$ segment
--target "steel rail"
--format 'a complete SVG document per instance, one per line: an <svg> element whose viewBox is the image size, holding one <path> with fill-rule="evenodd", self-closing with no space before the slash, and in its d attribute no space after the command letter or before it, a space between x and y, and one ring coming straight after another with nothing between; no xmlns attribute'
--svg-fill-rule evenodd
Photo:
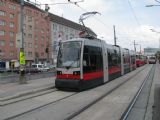
<svg viewBox="0 0 160 120"><path fill-rule="evenodd" d="M15 103L29 99L41 96L52 93L53 92L59 91L57 89L56 90L54 86L53 88L55 89L50 89L52 88L48 89L44 90L45 91L40 91L32 93L22 96L9 99L4 101L3 99L2 103L0 100L0 106L3 106Z"/></svg>
<svg viewBox="0 0 160 120"><path fill-rule="evenodd" d="M151 80L153 80L154 76L155 69L155 65L153 65L151 69L143 81L139 89L131 102L121 117L120 120L126 120L131 111L134 106L134 105L136 102L139 96L145 85L145 84L150 77L151 76L152 77Z"/></svg>
<svg viewBox="0 0 160 120"><path fill-rule="evenodd" d="M123 82L118 85L109 91L93 101L93 102L90 103L81 109L71 115L65 119L63 120L69 120L73 118L82 112L96 103L109 94L113 91L115 90L126 82L128 81L136 75L143 71L145 68L145 67L143 68L142 69L137 71L135 74L128 78ZM9 120L13 119L17 117L19 117L28 113L30 113L39 109L43 108L52 104L60 101L71 97L81 92L77 92L75 93L74 93L65 97L52 102L50 102L48 103L35 108L24 112L16 115L14 115L10 117L3 119L5 120Z"/></svg>
<svg viewBox="0 0 160 120"><path fill-rule="evenodd" d="M138 70L135 74L128 78L124 81L113 88L102 95L87 105L75 112L63 120L70 120L74 118L89 108L98 102L111 93L124 84L128 81L130 80L135 76L141 72L145 69L145 67L139 71Z"/></svg>
<svg viewBox="0 0 160 120"><path fill-rule="evenodd" d="M74 93L65 97L62 98L52 102L47 103L43 105L37 107L30 110L28 110L19 114L11 116L7 118L3 119L4 120L9 120L13 119L17 117L19 117L23 115L34 111L40 109L49 105L60 101L66 99L79 93L79 92L75 93ZM57 91L59 91L58 89Z"/></svg>

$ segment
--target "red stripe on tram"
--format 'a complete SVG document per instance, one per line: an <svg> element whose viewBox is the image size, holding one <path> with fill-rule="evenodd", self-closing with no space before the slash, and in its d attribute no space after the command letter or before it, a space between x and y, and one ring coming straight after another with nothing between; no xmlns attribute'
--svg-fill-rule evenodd
<svg viewBox="0 0 160 120"><path fill-rule="evenodd" d="M109 68L109 74L111 74L116 73L121 71L121 67L111 67L113 68Z"/></svg>
<svg viewBox="0 0 160 120"><path fill-rule="evenodd" d="M83 79L86 80L90 80L103 77L103 71L97 71L99 72L86 73L83 75Z"/></svg>

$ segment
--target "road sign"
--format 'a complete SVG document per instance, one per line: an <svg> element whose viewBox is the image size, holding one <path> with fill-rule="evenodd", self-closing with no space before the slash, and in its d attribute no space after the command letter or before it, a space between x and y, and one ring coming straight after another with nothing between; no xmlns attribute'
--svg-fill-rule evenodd
<svg viewBox="0 0 160 120"><path fill-rule="evenodd" d="M22 51L20 51L20 65L25 65L25 53Z"/></svg>

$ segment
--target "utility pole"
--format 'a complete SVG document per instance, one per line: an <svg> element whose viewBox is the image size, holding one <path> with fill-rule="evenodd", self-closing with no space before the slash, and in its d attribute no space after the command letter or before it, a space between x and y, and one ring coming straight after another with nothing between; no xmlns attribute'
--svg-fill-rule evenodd
<svg viewBox="0 0 160 120"><path fill-rule="evenodd" d="M159 51L160 49L160 36L159 38Z"/></svg>
<svg viewBox="0 0 160 120"><path fill-rule="evenodd" d="M21 32L21 43L22 43L20 47L19 61L20 63L20 72L19 83L22 84L26 83L25 76L25 61L24 46L24 32L23 34L24 30L23 29L24 15L23 11L24 7L24 0L21 0L21 10L20 8L21 12L20 11L21 15L21 18L20 16L21 20L20 28Z"/></svg>
<svg viewBox="0 0 160 120"><path fill-rule="evenodd" d="M134 50L136 54L136 44L134 39Z"/></svg>
<svg viewBox="0 0 160 120"><path fill-rule="evenodd" d="M117 45L116 40L118 38L116 38L115 25L113 25L114 33L114 45Z"/></svg>
<svg viewBox="0 0 160 120"><path fill-rule="evenodd" d="M140 45L140 55L141 53L141 43Z"/></svg>
<svg viewBox="0 0 160 120"><path fill-rule="evenodd" d="M50 64L49 55L50 50L49 49L50 43L49 42L49 38L46 45L46 49L47 59L47 66L51 65ZM50 8L48 4L45 4L45 8L46 18L47 23L49 19L48 13L49 15L49 10Z"/></svg>

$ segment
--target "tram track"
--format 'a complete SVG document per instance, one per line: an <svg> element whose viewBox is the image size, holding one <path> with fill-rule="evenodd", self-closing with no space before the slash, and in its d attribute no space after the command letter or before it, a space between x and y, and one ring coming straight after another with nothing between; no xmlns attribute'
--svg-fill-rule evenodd
<svg viewBox="0 0 160 120"><path fill-rule="evenodd" d="M44 89L42 92L42 90L31 93L28 93L21 95L13 97L0 100L0 106L3 106L15 103L29 99L44 95L51 93L55 91L56 91L58 90L54 87L48 89Z"/></svg>
<svg viewBox="0 0 160 120"><path fill-rule="evenodd" d="M133 75L124 81L113 88L102 95L87 105L81 109L77 111L65 119L66 120L70 120L81 114L83 112L88 109L92 106L96 104L96 103L100 101L108 95L112 93L112 92L116 90L124 84L130 80L135 76L144 70L146 68L143 68L143 69Z"/></svg>
<svg viewBox="0 0 160 120"><path fill-rule="evenodd" d="M69 116L66 118L65 119L65 120L69 120L75 117L90 107L95 104L102 99L108 95L121 86L126 82L128 81L135 76L140 73L146 68L144 66L143 68L139 70L134 74L125 80L121 83L117 85L113 88L102 95L88 104L82 108L73 113ZM28 113L31 113L39 109L43 109L41 108L46 107L50 105L59 101L61 101L71 97L74 96L80 92L76 93L78 92L75 93L75 92L71 94L60 99L58 99L55 101L49 102L40 106L34 108L20 113L20 114L13 115L9 117L7 117L3 120L8 120L16 118L24 115ZM59 91L57 90L56 90L57 92Z"/></svg>
<svg viewBox="0 0 160 120"><path fill-rule="evenodd" d="M138 99L138 98L140 95L140 94L142 91L146 83L146 82L150 80L151 84L152 82L154 77L155 69L155 65L153 65L152 69L151 69L146 77L142 83L139 89L132 100L128 106L128 107L124 113L121 117L120 120L127 120L129 115L131 112L131 111L133 108ZM146 115L146 112L145 113Z"/></svg>
<svg viewBox="0 0 160 120"><path fill-rule="evenodd" d="M37 107L27 110L18 114L13 115L9 117L4 118L3 120L11 120L12 119L20 116L31 112L36 110L40 109L49 105L57 102L68 98L76 94L79 94L74 92L61 98L51 102L46 103ZM53 92L57 92L60 90L56 90ZM39 97L41 96L36 96ZM34 98L36 98L35 96ZM45 95L46 95L46 94L45 93Z"/></svg>

